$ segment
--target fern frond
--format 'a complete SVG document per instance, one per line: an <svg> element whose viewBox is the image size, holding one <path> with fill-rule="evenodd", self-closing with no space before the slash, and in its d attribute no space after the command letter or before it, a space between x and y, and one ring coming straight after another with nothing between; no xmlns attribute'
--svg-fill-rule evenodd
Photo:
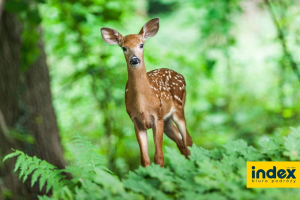
<svg viewBox="0 0 300 200"><path fill-rule="evenodd" d="M32 175L31 183L31 187L33 187L33 186L38 179L39 177L43 172L43 170L39 168L37 169L36 169Z"/></svg>
<svg viewBox="0 0 300 200"><path fill-rule="evenodd" d="M48 173L46 174L47 173L42 173L39 180L39 187L40 191L41 191L47 180L50 178ZM51 186L52 186L54 185L50 185L50 182L47 183Z"/></svg>
<svg viewBox="0 0 300 200"><path fill-rule="evenodd" d="M17 150L11 149L14 151L16 151L7 155L3 158L3 162L4 162L8 159L19 155L23 153L23 152Z"/></svg>
<svg viewBox="0 0 300 200"><path fill-rule="evenodd" d="M77 132L76 131L76 135L72 136L72 143L73 145L72 152L76 157L76 166L87 172L94 171L96 170L96 168L104 170L108 172L110 172L110 171L106 166L105 160L102 156L95 152L97 149L86 137Z"/></svg>
<svg viewBox="0 0 300 200"><path fill-rule="evenodd" d="M15 156L18 156L16 162L14 171L16 171L20 168L19 176L20 180L23 176L23 182L25 182L29 175L32 174L31 182L31 186L33 186L38 180L39 178L39 187L41 191L45 184L46 186L47 193L51 188L59 188L63 186L65 186L61 183L61 180L65 180L63 183L65 184L70 182L71 181L65 179L66 176L61 174L66 171L57 169L55 166L43 160L43 161L37 158L36 156L32 157L29 156L20 151L17 151L13 153L6 156L5 160L9 158L11 158Z"/></svg>
<svg viewBox="0 0 300 200"><path fill-rule="evenodd" d="M28 175L29 175L35 170L38 168L38 165L34 164L30 164L32 165L29 165L27 172L26 170L23 177L23 184L25 182L28 177Z"/></svg>
<svg viewBox="0 0 300 200"><path fill-rule="evenodd" d="M24 161L25 162L20 165L19 179L21 179L22 176L26 174L25 173L28 169L29 166L31 162L30 161L32 160L30 156L29 158L27 155L23 155L25 156Z"/></svg>
<svg viewBox="0 0 300 200"><path fill-rule="evenodd" d="M33 164L36 164L38 166L40 163L42 161L35 156L33 156L32 159Z"/></svg>
<svg viewBox="0 0 300 200"><path fill-rule="evenodd" d="M56 184L55 180L49 179L47 179L46 189L46 193L48 193L52 186L52 185L56 185ZM57 186L54 187L59 188ZM41 189L43 187L42 185Z"/></svg>
<svg viewBox="0 0 300 200"><path fill-rule="evenodd" d="M23 165L25 162L25 158L24 154L20 154L17 159L14 170L15 173L20 167L22 163Z"/></svg>

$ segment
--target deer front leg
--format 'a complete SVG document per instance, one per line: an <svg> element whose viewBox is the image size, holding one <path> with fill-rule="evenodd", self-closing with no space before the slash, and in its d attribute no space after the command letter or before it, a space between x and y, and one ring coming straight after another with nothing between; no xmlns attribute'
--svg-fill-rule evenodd
<svg viewBox="0 0 300 200"><path fill-rule="evenodd" d="M164 122L161 118L161 120L156 120L153 129L153 134L155 146L155 153L154 160L155 164L159 164L162 167L164 167L164 160L162 148L163 136Z"/></svg>
<svg viewBox="0 0 300 200"><path fill-rule="evenodd" d="M144 168L145 167L150 165L150 159L148 153L148 148L147 131L143 129L141 129L139 128L136 123L134 123L135 131L137 139L139 144L141 157L141 164Z"/></svg>

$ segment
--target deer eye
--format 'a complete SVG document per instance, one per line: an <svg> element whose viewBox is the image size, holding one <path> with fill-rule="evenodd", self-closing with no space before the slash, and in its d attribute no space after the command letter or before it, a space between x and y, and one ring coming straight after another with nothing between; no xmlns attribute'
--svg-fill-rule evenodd
<svg viewBox="0 0 300 200"><path fill-rule="evenodd" d="M143 44L140 44L140 48L143 48Z"/></svg>
<svg viewBox="0 0 300 200"><path fill-rule="evenodd" d="M127 49L124 47L122 47L122 50L125 52Z"/></svg>

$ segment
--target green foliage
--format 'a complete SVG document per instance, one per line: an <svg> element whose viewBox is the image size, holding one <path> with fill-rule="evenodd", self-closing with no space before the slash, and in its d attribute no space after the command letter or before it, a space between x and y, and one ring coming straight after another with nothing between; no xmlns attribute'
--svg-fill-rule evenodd
<svg viewBox="0 0 300 200"><path fill-rule="evenodd" d="M300 160L300 133L300 127L296 128L298 129L293 128L292 130L293 130L291 134L286 137L285 138L284 149L285 147L284 155L288 156L292 160Z"/></svg>
<svg viewBox="0 0 300 200"><path fill-rule="evenodd" d="M81 1L67 0L6 0L4 9L9 12L16 13L23 24L21 58L21 69L26 70L40 55L37 45L39 38L43 37L51 79L51 88L63 146L66 151L65 158L71 165L64 171L73 175L73 186L65 186L55 192L52 198L72 199L75 193L88 200L95 189L95 197L104 198L112 194L122 198L130 192L144 196L151 195L159 198L165 195L177 198L203 194L203 198L211 198L221 199L219 191L203 192L206 186L202 186L206 180L215 180L206 176L204 181L198 173L201 163L188 161L177 155L177 151L171 148L167 150L167 156L177 161L171 163L168 168L161 170L155 166L147 168L139 168L137 173L129 172L129 190L109 170L122 177L130 170L138 168L139 150L132 123L126 112L124 101L125 86L127 78L126 65L121 49L116 46L109 46L102 41L100 27L110 27L116 29L123 35L137 33L145 22L153 17L160 17L160 29L157 35L145 43L145 61L147 71L158 68L166 67L175 70L184 75L187 83L187 99L185 109L188 129L193 139L194 143L205 148L193 146L191 160L199 160L211 167L227 166L227 173L240 171L231 165L229 161L250 159L257 160L299 160L299 137L293 136L297 131L287 136L290 126L295 126L300 121L299 85L291 70L286 56L282 56L282 49L278 43L279 38L264 2L250 2L238 0L197 0L189 1L167 0L134 1L126 0L85 0ZM300 42L299 9L294 1L276 1L270 1L286 40L286 47L299 65ZM113 184L123 185L122 193L115 193L113 188L105 183L95 181L90 175L103 172ZM85 132L95 147L80 135L75 136L83 144L71 143L71 133L74 129ZM36 142L24 134L20 135L12 131L11 135L21 141ZM228 193L228 188L212 181L206 187L218 186ZM153 139L149 133L149 154L153 155ZM164 146L177 146L164 136ZM187 187L187 192L178 185L177 179ZM267 190L248 190L251 194ZM231 179L241 180L241 173ZM241 187L234 180L232 188ZM167 181L154 176L156 172ZM201 185L195 182L193 172ZM189 177L189 181L180 179L185 176ZM274 197L281 190L274 190ZM162 192L153 193L154 188ZM218 174L225 173L217 169ZM137 180L142 177L144 182ZM231 143L225 142L232 139ZM255 147L249 147L247 143Z"/></svg>
<svg viewBox="0 0 300 200"><path fill-rule="evenodd" d="M165 155L168 164L164 169L154 164L146 168L140 167L134 172L129 172L127 178L121 180L109 172L102 161L104 161L99 154L94 154L95 147L88 141L82 135L78 134L73 137L74 153L76 154L77 162L74 166L69 167L65 170L58 170L52 165L35 157L32 158L17 150L13 153L6 156L4 161L17 155L15 171L19 169L20 178L26 179L28 175L32 174L32 185L37 181L37 177L42 176L39 180L41 190L46 181L47 192L50 188L54 188L52 197L43 196L38 199L133 199L219 199L293 199L300 195L299 189L253 188L246 188L246 161L259 161L298 160L299 147L300 127L296 129L292 129L292 133L284 138L284 142L278 142L271 138L262 142L262 151L261 153L251 146L248 146L244 140L237 140L229 141L220 149L207 150L201 147L194 145L190 148L191 152L190 160L188 160L176 150L168 148ZM73 177L70 181L62 175L62 172L71 172Z"/></svg>
<svg viewBox="0 0 300 200"><path fill-rule="evenodd" d="M78 133L76 135L72 136L72 137L71 150L75 158L76 162L74 166L67 167L65 171L74 175L78 175L80 177L88 178L96 172L94 171L100 170L107 171L105 172L110 172L110 170L105 166L105 162L104 158L95 152L97 148L89 141L85 137Z"/></svg>
<svg viewBox="0 0 300 200"><path fill-rule="evenodd" d="M32 175L31 180L31 186L33 186L39 179L39 188L41 191L43 187L46 183L46 192L48 192L52 187L54 191L55 190L59 190L63 185L71 184L70 183L67 179L64 178L67 177L61 173L65 170L60 170L58 169L54 166L45 161L39 159L35 156L31 157L18 150L14 150L16 151L4 157L3 161L6 161L5 160L13 157L17 157L17 158L14 171L16 172L19 168L20 169L19 176L20 179L23 178L23 182L25 182L29 175Z"/></svg>
<svg viewBox="0 0 300 200"><path fill-rule="evenodd" d="M15 0L6 0L5 10L17 13L24 25L22 37L22 68L24 69L39 56L36 46L40 33L37 27L42 26L47 60L50 70L52 95L63 145L70 144L72 129L86 133L108 164L108 168L119 176L138 167L136 160L140 157L132 123L126 112L124 101L125 85L127 80L126 63L121 49L117 45L109 46L101 39L100 27L110 27L116 29L123 35L137 33L146 21L154 17L160 17L160 30L156 36L146 41L145 48L145 58L146 70L167 67L184 75L187 85L187 97L185 111L188 129L195 143L209 149L222 146L228 139L241 138L257 148L265 135L274 134L281 138L287 135L288 127L297 125L300 119L299 84L295 78L287 58L283 56L275 26L264 2L247 2L239 0L200 0L185 1L171 0L133 1L127 0L86 0L82 1L66 0L33 0L29 1ZM277 1L270 1L286 38L286 45L295 62L299 64L300 42L299 10L294 1ZM153 156L153 137L149 136L149 153ZM165 137L164 145L175 147L174 142ZM67 150L65 156L68 161L74 162L71 152ZM268 149L272 149L274 145L270 144Z"/></svg>

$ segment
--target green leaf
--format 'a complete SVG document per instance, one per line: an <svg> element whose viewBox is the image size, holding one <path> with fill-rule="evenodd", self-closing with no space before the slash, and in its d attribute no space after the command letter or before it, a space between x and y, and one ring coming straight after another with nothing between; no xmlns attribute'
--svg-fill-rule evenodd
<svg viewBox="0 0 300 200"><path fill-rule="evenodd" d="M210 156L214 159L221 159L222 158L222 154L221 154L220 150L219 150L215 148L211 150L210 151Z"/></svg>
<svg viewBox="0 0 300 200"><path fill-rule="evenodd" d="M14 172L16 172L18 170L22 163L23 165L23 162L27 162L25 160L25 156L21 155L19 156L18 157L15 165Z"/></svg>
<svg viewBox="0 0 300 200"><path fill-rule="evenodd" d="M224 145L223 146L225 149L227 154L240 153L244 150L247 149L248 146L246 141L239 139L240 140L229 141Z"/></svg>
<svg viewBox="0 0 300 200"><path fill-rule="evenodd" d="M272 155L276 154L280 150L281 146L278 141L274 138L263 138L263 139L259 141L259 143L262 148L262 153L269 154L267 155Z"/></svg>
<svg viewBox="0 0 300 200"><path fill-rule="evenodd" d="M46 192L47 194L51 188L54 184L53 182L56 181L50 178L48 180L47 178ZM40 188L42 188L41 185Z"/></svg>
<svg viewBox="0 0 300 200"><path fill-rule="evenodd" d="M175 191L176 187L173 182L169 181L165 181L160 185L160 189L165 192L171 192Z"/></svg>
<svg viewBox="0 0 300 200"><path fill-rule="evenodd" d="M209 160L211 156L209 151L201 147L198 147L194 144L190 149L191 153L190 157L189 157L192 161L203 160Z"/></svg>
<svg viewBox="0 0 300 200"><path fill-rule="evenodd" d="M38 178L43 172L43 170L39 168L36 170L35 170L32 176L31 185L32 188L34 184L38 179Z"/></svg>
<svg viewBox="0 0 300 200"><path fill-rule="evenodd" d="M3 158L3 162L4 162L8 159L22 154L22 152L18 151L16 151L7 155Z"/></svg>
<svg viewBox="0 0 300 200"><path fill-rule="evenodd" d="M20 166L19 179L21 179L21 177L25 174L28 169L28 167L30 163L31 159L32 158L26 155L23 157L25 157L24 161Z"/></svg>
<svg viewBox="0 0 300 200"><path fill-rule="evenodd" d="M47 180L48 179L51 177L49 175L46 171L46 174L44 170L43 173L42 173L40 178L39 181L39 187L40 191L41 191ZM49 183L48 184L51 186Z"/></svg>
<svg viewBox="0 0 300 200"><path fill-rule="evenodd" d="M31 165L30 163L28 170L26 171L25 172L23 179L23 184L25 182L28 177L28 175L30 175L33 171L37 169L38 166L36 164L32 163Z"/></svg>
<svg viewBox="0 0 300 200"><path fill-rule="evenodd" d="M285 148L284 155L288 156L291 160L300 160L300 127L296 128L298 129L293 128L291 134L286 137L284 137L284 146Z"/></svg>

